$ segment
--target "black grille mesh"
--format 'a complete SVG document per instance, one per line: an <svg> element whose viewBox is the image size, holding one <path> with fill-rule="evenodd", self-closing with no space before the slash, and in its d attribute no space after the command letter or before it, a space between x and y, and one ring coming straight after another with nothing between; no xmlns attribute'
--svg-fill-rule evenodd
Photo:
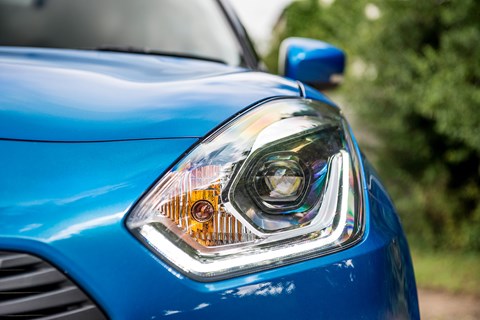
<svg viewBox="0 0 480 320"><path fill-rule="evenodd" d="M0 319L41 319L45 320L58 319L72 320L83 319L106 319L104 315L81 290L58 270L46 262L34 256L28 254L0 251Z"/></svg>

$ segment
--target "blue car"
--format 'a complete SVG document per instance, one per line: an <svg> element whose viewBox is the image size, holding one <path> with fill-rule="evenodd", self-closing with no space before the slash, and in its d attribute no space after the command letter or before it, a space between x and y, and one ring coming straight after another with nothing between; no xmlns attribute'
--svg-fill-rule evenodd
<svg viewBox="0 0 480 320"><path fill-rule="evenodd" d="M324 42L299 38L285 39L280 52L280 72L284 77L266 73L243 28L228 2L217 0L0 0L0 319L419 319L416 285L408 246L394 207L379 178L361 151L340 109L318 90L337 85L346 62L342 51Z"/></svg>

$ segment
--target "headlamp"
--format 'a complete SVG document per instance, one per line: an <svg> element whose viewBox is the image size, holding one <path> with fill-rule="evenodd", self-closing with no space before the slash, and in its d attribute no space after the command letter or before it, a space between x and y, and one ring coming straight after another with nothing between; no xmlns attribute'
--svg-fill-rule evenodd
<svg viewBox="0 0 480 320"><path fill-rule="evenodd" d="M303 99L278 99L258 106L232 120L204 140L167 172L137 204L129 215L127 221L128 228L166 262L174 266L181 272L197 280L206 281L221 279L323 255L353 244L361 238L363 230L363 197L358 159L347 125L337 109L321 102Z"/></svg>

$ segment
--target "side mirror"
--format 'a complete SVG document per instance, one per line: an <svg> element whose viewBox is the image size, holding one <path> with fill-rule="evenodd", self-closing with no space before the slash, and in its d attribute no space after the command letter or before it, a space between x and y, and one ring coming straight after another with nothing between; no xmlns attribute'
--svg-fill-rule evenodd
<svg viewBox="0 0 480 320"><path fill-rule="evenodd" d="M281 43L279 57L279 74L305 83L321 90L335 87L342 81L345 64L345 53L341 50L325 42L306 38L287 38Z"/></svg>

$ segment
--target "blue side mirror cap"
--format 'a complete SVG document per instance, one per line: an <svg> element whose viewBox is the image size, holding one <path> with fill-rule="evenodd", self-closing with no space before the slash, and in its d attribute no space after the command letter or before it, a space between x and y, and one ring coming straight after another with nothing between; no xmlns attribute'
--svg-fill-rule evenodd
<svg viewBox="0 0 480 320"><path fill-rule="evenodd" d="M322 41L304 38L287 38L282 43L280 47L279 62L279 73L285 76L308 84L318 89L325 89L337 86L343 78L346 57L343 51L327 43Z"/></svg>

